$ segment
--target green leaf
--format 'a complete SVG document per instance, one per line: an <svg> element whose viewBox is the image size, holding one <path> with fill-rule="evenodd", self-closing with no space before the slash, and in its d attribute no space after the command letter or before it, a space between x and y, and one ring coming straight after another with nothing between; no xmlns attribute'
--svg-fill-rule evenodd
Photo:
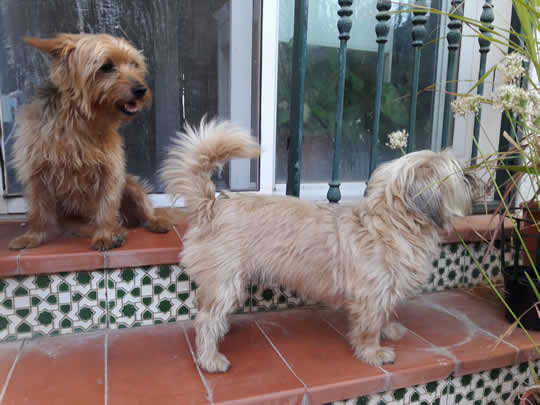
<svg viewBox="0 0 540 405"><path fill-rule="evenodd" d="M525 272L525 276L526 276L535 294L537 301L540 301L540 294L537 289L535 284L527 272Z"/></svg>

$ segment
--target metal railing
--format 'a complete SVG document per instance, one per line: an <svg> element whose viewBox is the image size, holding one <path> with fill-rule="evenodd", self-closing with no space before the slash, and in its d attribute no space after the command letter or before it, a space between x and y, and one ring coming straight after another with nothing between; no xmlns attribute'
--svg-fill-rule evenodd
<svg viewBox="0 0 540 405"><path fill-rule="evenodd" d="M300 186L302 131L302 120L304 100L303 90L306 62L308 0L295 0L295 21L293 55L293 84L291 101L291 122L289 138L287 194L299 196ZM337 105L332 173L327 196L330 203L337 203L341 200L339 164L341 159L342 132L347 46L352 24L352 8L353 0L339 0L337 27L338 37L340 41L338 89L336 103ZM464 0L453 0L447 24L448 30L446 38L448 49L448 55L441 140L441 149L452 145L453 137L454 119L450 108L457 92L459 53L462 36L462 21L452 16L463 16ZM385 62L385 48L390 30L392 0L378 0L376 4L377 9L375 30L378 43L373 125L369 148L369 177L377 166L382 94ZM414 63L411 81L411 97L410 102L407 152L415 151L417 101L422 50L426 36L426 24L431 15L427 15L426 0L415 0L413 7L411 49L414 54ZM485 38L479 38L480 61L478 77L481 78L486 72L487 55L490 50L489 30L493 27L494 16L492 0L485 0L480 19L485 28L480 29ZM475 117L471 160L477 157L477 141L479 136L481 111ZM484 86L480 84L477 88L477 95L483 95Z"/></svg>

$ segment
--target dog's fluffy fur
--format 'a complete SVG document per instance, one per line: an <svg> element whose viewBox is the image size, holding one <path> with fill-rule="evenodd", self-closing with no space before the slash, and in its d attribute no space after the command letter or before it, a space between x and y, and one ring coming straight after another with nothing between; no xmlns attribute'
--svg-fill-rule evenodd
<svg viewBox="0 0 540 405"><path fill-rule="evenodd" d="M451 217L464 215L471 205L471 184L459 164L449 154L426 151L415 152L383 165L375 171L369 183L367 197L354 206L319 205L289 197L248 195L224 192L215 200L215 189L208 174L220 161L235 158L255 158L259 152L259 146L250 135L226 122L203 122L198 129L188 127L171 152L162 173L170 193L185 198L190 226L184 238L181 262L198 285L197 296L199 311L196 321L197 358L202 368L210 372L223 372L229 368L229 360L217 350L217 343L229 329L227 316L237 304L245 301L247 283L252 276L280 283L306 297L348 311L350 322L348 337L357 358L375 366L394 361L395 355L392 348L380 346L381 336L397 340L407 331L400 323L390 321L390 315L399 301L418 292L429 276L431 263L438 251L439 234Z"/></svg>
<svg viewBox="0 0 540 405"><path fill-rule="evenodd" d="M143 55L126 40L103 34L61 34L51 39L25 38L26 43L46 53L51 59L49 80L37 91L32 102L22 108L18 115L14 149L14 163L18 179L24 185L24 193L29 205L27 233L10 242L10 249L33 248L43 243L53 225L70 225L83 223L77 233L93 235L91 244L94 249L103 250L120 246L124 242L126 232L122 225L142 225L154 232L166 232L171 228L166 218L155 215L144 186L134 177L126 175L123 143L118 133L119 126L151 102L151 96L144 79L146 68Z"/></svg>

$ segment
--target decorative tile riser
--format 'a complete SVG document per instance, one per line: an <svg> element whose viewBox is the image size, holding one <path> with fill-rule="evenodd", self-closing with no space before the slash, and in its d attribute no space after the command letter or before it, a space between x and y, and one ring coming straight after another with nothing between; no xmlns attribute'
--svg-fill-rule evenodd
<svg viewBox="0 0 540 405"><path fill-rule="evenodd" d="M102 271L61 273L50 275L29 276L0 279L0 341L47 335L65 334L103 328L121 328L191 319L196 315L196 285L190 279L187 272L178 265L153 266ZM459 244L443 245L440 256L433 264L433 275L424 292L430 292L453 288L469 287L480 283L483 279L481 274L463 246ZM313 304L278 285L259 285L254 280L248 286L248 299L236 310L240 312L273 311ZM493 279L500 279L500 267L499 250L495 248L483 266ZM484 257L487 244L475 243L469 246L480 262Z"/></svg>
<svg viewBox="0 0 540 405"><path fill-rule="evenodd" d="M528 363L523 363L515 366L489 370L480 373L456 377L450 377L446 379L400 389L342 401L336 401L332 405L461 405L488 405L519 404L519 397L531 384L531 380ZM532 363L537 374L540 366L540 360Z"/></svg>

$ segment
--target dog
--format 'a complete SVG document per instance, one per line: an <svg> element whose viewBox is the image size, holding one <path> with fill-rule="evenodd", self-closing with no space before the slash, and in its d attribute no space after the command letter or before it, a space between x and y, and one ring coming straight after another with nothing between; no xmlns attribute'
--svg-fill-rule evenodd
<svg viewBox="0 0 540 405"><path fill-rule="evenodd" d="M35 248L45 241L51 228L82 225L74 232L84 236L92 236L91 247L97 250L105 250L121 246L126 236L125 226L141 225L153 232L168 232L171 226L167 218L155 214L144 185L135 177L126 175L123 143L118 131L121 125L151 103L151 94L145 82L146 65L142 53L126 40L105 34L60 34L55 37L46 39L24 38L24 42L47 54L51 59L49 79L37 90L31 103L23 107L17 116L14 149L14 165L17 177L24 187L24 196L29 204L27 232L9 243L11 249Z"/></svg>
<svg viewBox="0 0 540 405"><path fill-rule="evenodd" d="M347 311L350 324L348 339L357 358L373 366L394 362L395 354L392 348L381 346L381 337L398 340L407 332L406 328L390 318L393 310L400 301L417 293L429 278L432 261L438 253L441 230L447 226L452 217L466 215L471 209L473 174L465 173L460 165L449 153L415 152L380 166L369 181L367 196L353 206L317 204L286 196L266 196L223 192L216 200L214 187L209 173L221 162L234 158L256 158L259 154L259 145L248 133L228 122L203 122L199 128L187 127L175 141L161 173L169 193L184 199L190 226L184 237L180 261L198 285L197 300L199 311L195 320L197 359L201 367L209 372L223 372L229 370L230 362L218 349L218 342L229 330L228 316L239 303L244 303L248 283L251 277L277 282L307 298Z"/></svg>

